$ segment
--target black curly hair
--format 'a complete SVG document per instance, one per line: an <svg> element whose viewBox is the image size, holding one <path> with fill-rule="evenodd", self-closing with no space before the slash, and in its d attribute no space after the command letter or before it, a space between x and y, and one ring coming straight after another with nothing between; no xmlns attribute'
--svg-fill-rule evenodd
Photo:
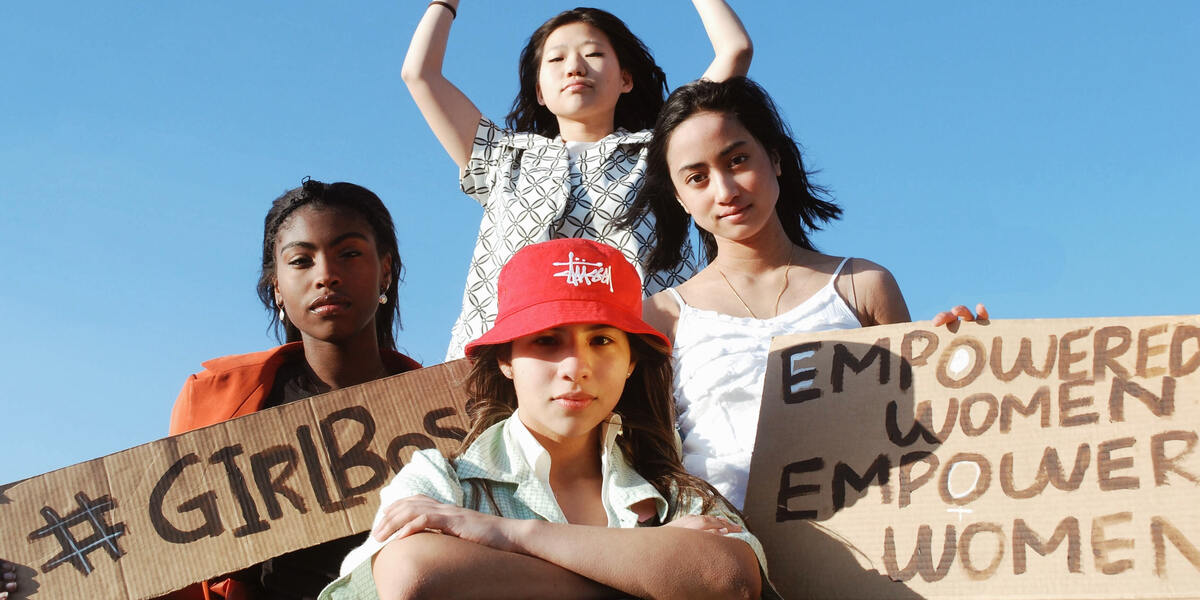
<svg viewBox="0 0 1200 600"><path fill-rule="evenodd" d="M289 190L275 199L265 219L261 272L257 287L258 296L270 314L271 324L281 341L292 342L301 340L300 331L286 318L280 323L272 284L275 278L275 246L278 232L297 209L308 206L349 210L361 216L372 229L380 257L391 256L390 284L385 292L388 302L378 306L375 321L377 340L381 350L395 350L395 330L401 327L397 296L397 290L403 274L403 266L398 250L398 245L393 222L389 212L379 197L368 189L355 184L343 182L325 183L305 177L300 187ZM285 334L279 337L280 326Z"/></svg>

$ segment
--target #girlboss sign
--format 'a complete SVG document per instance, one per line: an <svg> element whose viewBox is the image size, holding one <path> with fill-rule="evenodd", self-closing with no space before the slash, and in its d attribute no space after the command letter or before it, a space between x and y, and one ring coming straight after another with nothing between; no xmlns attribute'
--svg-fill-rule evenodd
<svg viewBox="0 0 1200 600"><path fill-rule="evenodd" d="M317 396L158 441L0 487L0 558L18 564L19 598L148 598L257 563L274 556L369 529L376 510L377 489L385 485L417 448L438 448L445 452L455 449L466 433L465 396L459 385L468 370L465 359Z"/></svg>

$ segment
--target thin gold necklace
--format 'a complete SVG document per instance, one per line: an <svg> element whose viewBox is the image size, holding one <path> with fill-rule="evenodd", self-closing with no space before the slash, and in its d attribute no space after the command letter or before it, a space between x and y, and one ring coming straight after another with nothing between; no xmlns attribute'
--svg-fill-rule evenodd
<svg viewBox="0 0 1200 600"><path fill-rule="evenodd" d="M793 265L793 260L794 248L789 254L789 260L786 269L783 283L774 304L774 313L771 318L779 315L779 306L782 296L788 287L790 279L790 270ZM759 319L740 295L720 268L718 266L717 270L728 287L752 318Z"/></svg>

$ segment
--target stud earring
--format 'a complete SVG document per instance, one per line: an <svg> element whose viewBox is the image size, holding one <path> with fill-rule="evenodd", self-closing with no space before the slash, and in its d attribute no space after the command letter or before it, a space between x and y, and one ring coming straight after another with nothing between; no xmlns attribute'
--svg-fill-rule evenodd
<svg viewBox="0 0 1200 600"><path fill-rule="evenodd" d="M378 298L378 302L381 304L386 304L388 299L385 293L381 293Z"/></svg>

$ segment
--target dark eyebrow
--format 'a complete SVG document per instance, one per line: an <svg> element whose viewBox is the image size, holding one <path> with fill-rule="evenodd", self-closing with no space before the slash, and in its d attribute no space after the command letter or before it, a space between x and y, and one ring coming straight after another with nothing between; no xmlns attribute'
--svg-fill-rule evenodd
<svg viewBox="0 0 1200 600"><path fill-rule="evenodd" d="M368 237L362 233L353 231L342 234L332 241L331 245L336 246L349 239L360 239L363 241L369 241ZM316 245L310 242L304 241L293 241L281 247L277 252L282 253L293 247L301 247L310 250L316 250Z"/></svg>
<svg viewBox="0 0 1200 600"><path fill-rule="evenodd" d="M743 140L739 140L733 142L721 150L718 154L720 156L726 156L747 143ZM698 169L704 165L703 161L681 166L676 173L682 173L691 170Z"/></svg>
<svg viewBox="0 0 1200 600"><path fill-rule="evenodd" d="M620 331L624 331L619 327L605 323L595 322L597 323L586 323L586 331L591 332L603 329L611 329ZM565 331L567 327L566 325L560 325L536 332L538 333L561 333Z"/></svg>
<svg viewBox="0 0 1200 600"><path fill-rule="evenodd" d="M593 331L601 329L609 329L622 330L619 327L605 323L593 323L588 326L587 331Z"/></svg>
<svg viewBox="0 0 1200 600"><path fill-rule="evenodd" d="M592 45L602 46L603 44L601 40L597 39L590 39L590 38L577 45L581 46ZM547 50L564 48L568 47L568 44L564 43L561 43L550 46L543 46L543 55Z"/></svg>

